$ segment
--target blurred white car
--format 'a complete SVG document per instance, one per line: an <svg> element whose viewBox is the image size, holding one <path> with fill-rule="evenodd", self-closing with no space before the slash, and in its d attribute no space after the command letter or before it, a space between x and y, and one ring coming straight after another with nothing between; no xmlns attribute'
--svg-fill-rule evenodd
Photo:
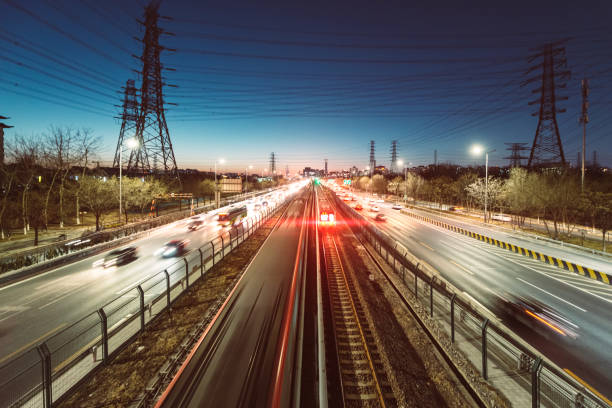
<svg viewBox="0 0 612 408"><path fill-rule="evenodd" d="M499 214L493 214L491 217L492 220L507 222L509 222L511 221L511 217L509 215Z"/></svg>
<svg viewBox="0 0 612 408"><path fill-rule="evenodd" d="M370 211L376 212L380 211L380 208L377 206L375 205L370 207Z"/></svg>
<svg viewBox="0 0 612 408"><path fill-rule="evenodd" d="M393 205L392 208L392 209L401 210L403 208L402 205L401 205L397 203Z"/></svg>

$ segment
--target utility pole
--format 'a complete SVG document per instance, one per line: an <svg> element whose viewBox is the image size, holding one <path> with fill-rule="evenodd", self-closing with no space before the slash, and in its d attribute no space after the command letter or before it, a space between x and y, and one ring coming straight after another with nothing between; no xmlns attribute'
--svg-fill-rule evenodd
<svg viewBox="0 0 612 408"><path fill-rule="evenodd" d="M324 171L325 177L329 176L328 175L328 159L324 159L325 170Z"/></svg>
<svg viewBox="0 0 612 408"><path fill-rule="evenodd" d="M375 155L375 141L371 139L370 144L370 155L369 174L370 178L371 178L376 166Z"/></svg>
<svg viewBox="0 0 612 408"><path fill-rule="evenodd" d="M589 121L588 112L589 101L588 103L589 86L588 79L584 78L581 82L582 104L582 111L581 113L580 122L583 126L582 148L581 167L581 189L584 193L585 174L586 146L586 126Z"/></svg>
<svg viewBox="0 0 612 408"><path fill-rule="evenodd" d="M390 150L391 156L391 164L390 169L391 173L396 173L398 172L397 163L397 140L393 140L391 143L391 152Z"/></svg>
<svg viewBox="0 0 612 408"><path fill-rule="evenodd" d="M164 104L177 105L172 103L164 102L163 86L176 87L175 85L168 84L162 76L162 70L175 71L171 68L162 67L160 57L161 51L177 51L159 44L159 38L161 34L174 35L158 27L157 22L160 16L158 12L159 1L152 1L145 9L144 20L141 24L146 28L142 42L144 46L142 54L138 59L142 62L140 99L140 107L136 127L135 137L138 142L139 147L131 152L127 169L138 173L149 174L157 168L158 162L162 167L162 171L180 180L173 149L166 121ZM150 166L153 161L154 167Z"/></svg>
<svg viewBox="0 0 612 408"><path fill-rule="evenodd" d="M556 114L565 112L567 110L557 108L556 102L569 98L556 95L555 90L565 88L566 84L564 81L570 78L570 72L567 68L567 63L564 44L566 40L545 44L532 50L536 52L527 58L530 64L541 58L541 63L534 64L527 72L528 74L534 71L541 70L538 74L523 81L521 87L534 82L541 82L540 88L533 89L532 93L539 93L541 97L528 103L529 105L540 104L539 111L531 115L539 118L528 164L529 168L541 166L554 167L565 167L566 163L559 131Z"/></svg>
<svg viewBox="0 0 612 408"><path fill-rule="evenodd" d="M125 140L131 139L135 136L136 130L136 126L138 119L138 108L137 91L135 87L135 81L132 79L128 79L124 88L124 95L123 102L121 106L122 110L121 116L115 118L122 121L114 159L113 163L113 167L119 167L121 172L121 148L123 145Z"/></svg>
<svg viewBox="0 0 612 408"><path fill-rule="evenodd" d="M273 181L275 178L276 170L276 166L277 158L274 152L272 152L270 156L270 170L272 175Z"/></svg>
<svg viewBox="0 0 612 408"><path fill-rule="evenodd" d="M510 160L510 167L521 167L522 164L521 161L529 157L522 156L520 152L528 150L527 143L504 143L509 146L511 146L505 149L511 151L511 155L504 158Z"/></svg>

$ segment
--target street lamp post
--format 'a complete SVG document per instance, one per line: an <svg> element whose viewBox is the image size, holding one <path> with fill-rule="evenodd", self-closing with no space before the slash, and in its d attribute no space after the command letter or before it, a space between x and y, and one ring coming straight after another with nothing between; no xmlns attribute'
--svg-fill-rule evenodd
<svg viewBox="0 0 612 408"><path fill-rule="evenodd" d="M495 149L486 151L482 146L476 145L472 147L472 153L475 155L480 155L485 150L485 186L484 209L484 222L487 223L488 217L487 205L488 203L488 157L489 153L492 153L496 151Z"/></svg>
<svg viewBox="0 0 612 408"><path fill-rule="evenodd" d="M407 171L406 173L407 168L403 166L405 165L404 164L403 160L398 160L397 163L398 167L399 167L403 168L404 172L405 179L404 188L404 204L406 201L407 191L406 187L407 181Z"/></svg>
<svg viewBox="0 0 612 408"><path fill-rule="evenodd" d="M119 150L119 222L123 221L122 220L122 156L123 144L121 144ZM127 147L131 150L138 147L139 143L136 139L130 138L125 141Z"/></svg>
<svg viewBox="0 0 612 408"><path fill-rule="evenodd" d="M254 167L251 165L249 165L248 168L245 168L245 194L248 190L248 169L252 169Z"/></svg>

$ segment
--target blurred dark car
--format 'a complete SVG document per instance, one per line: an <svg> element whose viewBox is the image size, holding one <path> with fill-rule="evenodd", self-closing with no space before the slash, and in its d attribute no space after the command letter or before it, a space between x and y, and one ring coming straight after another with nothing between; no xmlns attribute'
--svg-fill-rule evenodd
<svg viewBox="0 0 612 408"><path fill-rule="evenodd" d="M102 265L105 268L123 265L138 259L137 248L132 246L121 249L113 250L106 255L103 260Z"/></svg>
<svg viewBox="0 0 612 408"><path fill-rule="evenodd" d="M579 327L571 322L566 318L549 306L530 297L516 295L504 292L498 295L498 301L503 313L510 319L515 319L524 325L547 337L559 337L573 339L578 338L578 331Z"/></svg>
<svg viewBox="0 0 612 408"><path fill-rule="evenodd" d="M363 210L363 208L361 204L356 204L354 208L355 210L359 211Z"/></svg>
<svg viewBox="0 0 612 408"><path fill-rule="evenodd" d="M187 247L190 240L172 240L167 243L161 248L154 253L159 256L166 257L171 257L180 256L187 252Z"/></svg>

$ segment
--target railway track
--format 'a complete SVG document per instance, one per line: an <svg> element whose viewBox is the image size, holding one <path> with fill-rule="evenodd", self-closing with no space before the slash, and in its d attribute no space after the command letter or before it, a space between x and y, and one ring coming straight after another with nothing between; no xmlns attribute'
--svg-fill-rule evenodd
<svg viewBox="0 0 612 408"><path fill-rule="evenodd" d="M353 282L350 277L345 271L335 239L335 234L323 233L322 240L322 246L325 265L329 298L330 312L337 360L343 407L396 407L397 403L388 380L380 355Z"/></svg>

